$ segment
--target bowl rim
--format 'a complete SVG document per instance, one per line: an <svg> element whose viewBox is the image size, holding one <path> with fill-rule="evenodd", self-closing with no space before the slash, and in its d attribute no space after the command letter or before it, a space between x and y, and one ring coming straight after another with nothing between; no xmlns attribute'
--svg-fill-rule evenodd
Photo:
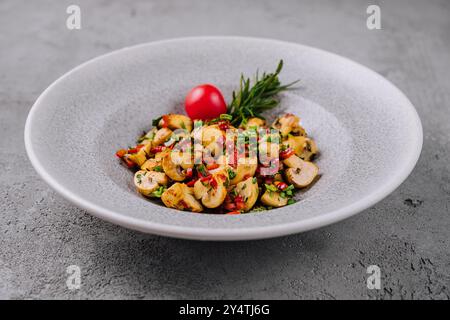
<svg viewBox="0 0 450 320"><path fill-rule="evenodd" d="M177 238L201 240L246 240L270 238L302 232L322 227L343 220L360 212L372 206L383 199L391 193L407 178L414 168L420 156L423 144L423 129L419 115L413 105L403 92L387 79L371 69L346 57L324 50L310 46L297 43L267 38L232 36L201 36L197 37L185 37L168 39L128 46L93 58L75 67L58 78L43 91L30 109L25 125L24 138L26 152L32 165L42 179L52 188L66 199L100 219L131 229L147 233ZM416 136L418 142L415 146L407 162L398 172L368 195L351 204L330 212L326 214L297 221L269 226L246 227L233 229L229 228L211 228L169 225L125 216L86 200L62 186L44 167L35 152L31 139L31 127L41 103L52 89L60 82L86 66L106 57L117 54L125 50L131 50L146 46L156 46L179 41L206 40L226 40L234 40L265 41L298 46L309 50L327 54L351 63L390 84L397 93L405 99L415 122L414 130L410 132L411 136Z"/></svg>

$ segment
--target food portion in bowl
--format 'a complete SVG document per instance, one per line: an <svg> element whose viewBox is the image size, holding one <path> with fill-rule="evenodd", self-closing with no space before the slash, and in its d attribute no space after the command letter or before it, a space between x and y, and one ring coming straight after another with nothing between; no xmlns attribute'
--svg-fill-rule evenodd
<svg viewBox="0 0 450 320"><path fill-rule="evenodd" d="M129 168L135 171L134 181L137 191L146 197L158 199L169 208L199 212L234 214L266 210L294 203L295 191L310 186L319 174L319 168L312 161L318 152L316 144L307 134L305 129L300 125L300 118L293 114L288 113L280 116L269 125L261 113L277 106L279 101L275 95L287 89L293 84L281 85L278 76L282 68L282 60L275 72L255 77L254 84L250 85L250 80L241 76L239 91L233 93L232 102L227 106L221 92L215 87L209 84L196 87L189 92L186 98L185 105L188 116L180 114L167 114L153 121L153 128L138 139L138 144L132 148L119 150L116 154Z"/></svg>

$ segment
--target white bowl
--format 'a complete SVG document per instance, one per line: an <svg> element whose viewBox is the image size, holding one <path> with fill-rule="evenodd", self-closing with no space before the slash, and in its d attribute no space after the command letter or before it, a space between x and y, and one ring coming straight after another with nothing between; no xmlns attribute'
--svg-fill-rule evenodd
<svg viewBox="0 0 450 320"><path fill-rule="evenodd" d="M34 167L44 180L64 197L98 217L123 226L145 232L173 237L210 240L236 240L266 238L305 231L333 223L353 215L375 204L396 189L411 172L419 157L423 139L420 119L411 103L395 86L378 74L348 59L317 49L296 44L264 39L228 37L202 37L171 40L145 44L119 50L84 63L55 81L38 99L30 111L25 128L25 140L27 152ZM223 91L228 102L232 90L237 87L241 72L250 76L257 70L273 72L279 59L283 59L286 64L280 76L283 84L301 78L300 88L281 95L281 105L277 113L288 111L299 115L305 128L316 141L321 152L317 162L323 175L312 188L300 194L300 201L293 205L264 212L235 215L202 214L172 210L143 198L133 189L132 173L119 164L114 154L117 149L133 144L142 131L151 128L151 119L169 112L183 112L183 98L190 88L201 83L213 83Z"/></svg>

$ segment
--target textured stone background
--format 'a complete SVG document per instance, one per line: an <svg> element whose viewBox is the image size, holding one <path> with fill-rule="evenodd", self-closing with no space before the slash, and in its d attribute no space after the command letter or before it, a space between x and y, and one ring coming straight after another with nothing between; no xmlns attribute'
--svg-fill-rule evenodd
<svg viewBox="0 0 450 320"><path fill-rule="evenodd" d="M382 30L369 31L366 27L366 7L374 1L167 1L30 1L2 0L0 7L0 298L284 298L343 299L348 298L423 299L448 299L450 295L450 166L449 162L450 118L450 1L381 1ZM372 208L346 221L308 233L269 240L234 243L215 243L175 240L137 233L100 221L64 200L39 179L26 158L23 141L23 129L28 111L39 94L55 79L76 65L98 55L129 45L161 39L195 35L242 35L274 38L312 45L349 57L372 68L389 79L402 89L415 105L422 119L425 133L423 153L413 174L396 192ZM80 4L82 12L82 31L70 31L65 27L66 7L73 3ZM80 265L82 272L82 288L77 291L67 291L65 269L70 264ZM382 273L382 290L366 289L366 267L372 264L380 265Z"/></svg>

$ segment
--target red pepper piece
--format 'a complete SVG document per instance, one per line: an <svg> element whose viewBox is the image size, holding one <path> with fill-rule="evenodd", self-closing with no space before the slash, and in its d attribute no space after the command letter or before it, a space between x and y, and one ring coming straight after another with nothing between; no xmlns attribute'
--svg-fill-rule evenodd
<svg viewBox="0 0 450 320"><path fill-rule="evenodd" d="M283 160L288 158L294 154L295 153L293 149L291 148L287 148L287 149L280 152L280 158Z"/></svg>
<svg viewBox="0 0 450 320"><path fill-rule="evenodd" d="M119 158L123 158L123 155L124 157L126 153L127 155L127 150L123 149L121 149L116 152L116 156Z"/></svg>

